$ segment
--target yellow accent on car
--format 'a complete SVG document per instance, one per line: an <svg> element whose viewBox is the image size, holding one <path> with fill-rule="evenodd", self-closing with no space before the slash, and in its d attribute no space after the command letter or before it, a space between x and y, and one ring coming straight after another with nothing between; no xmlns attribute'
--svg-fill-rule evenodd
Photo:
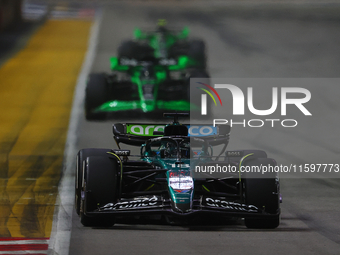
<svg viewBox="0 0 340 255"><path fill-rule="evenodd" d="M249 154L241 158L239 165L239 181L241 181L241 166L244 160L249 156L253 155L255 153L250 153L252 154Z"/></svg>

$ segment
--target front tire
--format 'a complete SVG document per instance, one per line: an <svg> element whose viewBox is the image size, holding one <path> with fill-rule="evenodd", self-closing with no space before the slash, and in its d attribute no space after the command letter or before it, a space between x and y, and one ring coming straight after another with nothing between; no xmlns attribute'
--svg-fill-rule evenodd
<svg viewBox="0 0 340 255"><path fill-rule="evenodd" d="M85 169L86 162L85 161L87 157L94 156L106 156L110 149L104 149L91 148L87 149L83 149L78 152L76 162L75 184L75 208L78 215L80 215L81 198L81 194L83 177L83 173Z"/></svg>
<svg viewBox="0 0 340 255"><path fill-rule="evenodd" d="M245 224L247 228L268 229L273 229L278 227L280 223L280 203L279 196L280 198L279 182L277 177L275 173L269 173L267 172L264 177L262 173L247 173L245 177L244 183L245 191L245 200L247 205L251 205L255 206L264 213L269 215L263 218L259 218L245 217ZM248 160L245 165L252 166L270 166L274 167L278 164L272 159L268 158L253 158Z"/></svg>
<svg viewBox="0 0 340 255"><path fill-rule="evenodd" d="M92 216L87 213L94 212L100 207L110 203L116 203L118 199L118 171L119 167L116 159L113 159L108 156L95 156L87 158L85 167L86 171L82 189L83 194L80 214L81 222L84 226L88 226L111 227L115 221L114 216L106 214Z"/></svg>
<svg viewBox="0 0 340 255"><path fill-rule="evenodd" d="M87 120L97 120L105 118L105 113L99 113L94 112L95 109L100 106L104 103L108 101L109 97L109 85L107 79L107 75L104 73L92 73L89 77L86 88L85 101L85 116Z"/></svg>

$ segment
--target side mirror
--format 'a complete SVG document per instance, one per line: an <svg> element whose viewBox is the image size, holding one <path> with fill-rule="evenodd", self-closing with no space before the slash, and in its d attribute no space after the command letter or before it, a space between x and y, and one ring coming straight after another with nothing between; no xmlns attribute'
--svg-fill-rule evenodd
<svg viewBox="0 0 340 255"><path fill-rule="evenodd" d="M141 150L140 151L141 157L144 157L145 155L144 156L146 148L146 144L142 144L141 146Z"/></svg>
<svg viewBox="0 0 340 255"><path fill-rule="evenodd" d="M189 28L188 27L184 27L179 36L179 38L183 39L187 38L190 32Z"/></svg>
<svg viewBox="0 0 340 255"><path fill-rule="evenodd" d="M181 55L183 56L179 56L177 60L177 65L172 65L168 67L170 71L181 70L182 70L188 67L189 66L197 64L195 63L197 62L193 59L185 55Z"/></svg>
<svg viewBox="0 0 340 255"><path fill-rule="evenodd" d="M143 35L142 31L140 30L142 29L136 28L135 27L134 34L135 39L142 39Z"/></svg>

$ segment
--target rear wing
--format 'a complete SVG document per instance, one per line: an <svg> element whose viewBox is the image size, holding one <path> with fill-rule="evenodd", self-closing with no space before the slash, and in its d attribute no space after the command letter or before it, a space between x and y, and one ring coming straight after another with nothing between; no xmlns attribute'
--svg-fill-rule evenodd
<svg viewBox="0 0 340 255"><path fill-rule="evenodd" d="M188 68L188 67L196 64L196 61L188 56L184 55L183 55L176 58L164 58L148 60L151 61L155 66L155 68L164 69L162 70L166 69L170 71L174 71L181 70ZM111 57L110 60L111 66L111 70L116 71L128 71L132 69L141 68L146 64L144 63L149 61L142 61L135 59L129 58L125 58Z"/></svg>
<svg viewBox="0 0 340 255"><path fill-rule="evenodd" d="M158 137L162 137L164 129L167 124L153 124L129 123L121 124L123 123L113 124L113 130L114 138L117 144L122 143L130 145L140 146L145 143L148 139ZM188 137L197 138L192 140L208 142L209 144L214 145L222 144L229 140L230 126L228 125L220 125L215 127L208 125L182 124L188 128Z"/></svg>
<svg viewBox="0 0 340 255"><path fill-rule="evenodd" d="M167 33L170 33L174 38L179 39L184 39L188 38L190 31L188 27L180 28L171 27L170 29L164 27ZM143 40L144 39L149 39L155 35L158 31L154 29L136 28L135 27L134 34L134 38L138 40L139 39Z"/></svg>

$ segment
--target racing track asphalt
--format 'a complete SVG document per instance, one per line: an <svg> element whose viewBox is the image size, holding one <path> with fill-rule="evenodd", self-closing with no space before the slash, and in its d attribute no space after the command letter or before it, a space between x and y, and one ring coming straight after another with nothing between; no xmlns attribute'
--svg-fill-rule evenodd
<svg viewBox="0 0 340 255"><path fill-rule="evenodd" d="M254 78L337 78L340 72L340 23L338 7L293 5L280 8L270 5L253 8L246 5L230 7L181 8L173 6L147 7L143 5L117 4L104 9L96 55L92 68L93 72L109 71L109 57L116 54L116 50L121 40L131 38L134 27L154 27L158 18L166 18L169 24L180 27L188 24L193 36L204 38L208 47L208 65L211 76L215 77ZM174 226L144 223L135 225L119 224L107 229L93 228L85 228L80 224L78 216L73 212L71 237L69 254L246 254L338 254L340 250L340 205L339 201L340 179L312 179L290 178L281 180L281 188L283 197L281 225L276 230L247 230L241 221L214 225L184 226ZM298 163L340 163L338 155L339 136L337 130L340 125L338 96L340 92L337 79L332 86L322 87L322 84L314 85L313 89L319 92L313 96L318 98L317 105L311 105L316 117L295 130L264 128L252 130L239 128L232 129L230 149L250 148L265 149L272 158L283 164ZM112 121L95 123L85 121L82 115L79 125L78 149L90 147L115 148L111 131ZM222 110L216 110L215 116L224 114ZM138 153L138 149L132 148L134 153Z"/></svg>

